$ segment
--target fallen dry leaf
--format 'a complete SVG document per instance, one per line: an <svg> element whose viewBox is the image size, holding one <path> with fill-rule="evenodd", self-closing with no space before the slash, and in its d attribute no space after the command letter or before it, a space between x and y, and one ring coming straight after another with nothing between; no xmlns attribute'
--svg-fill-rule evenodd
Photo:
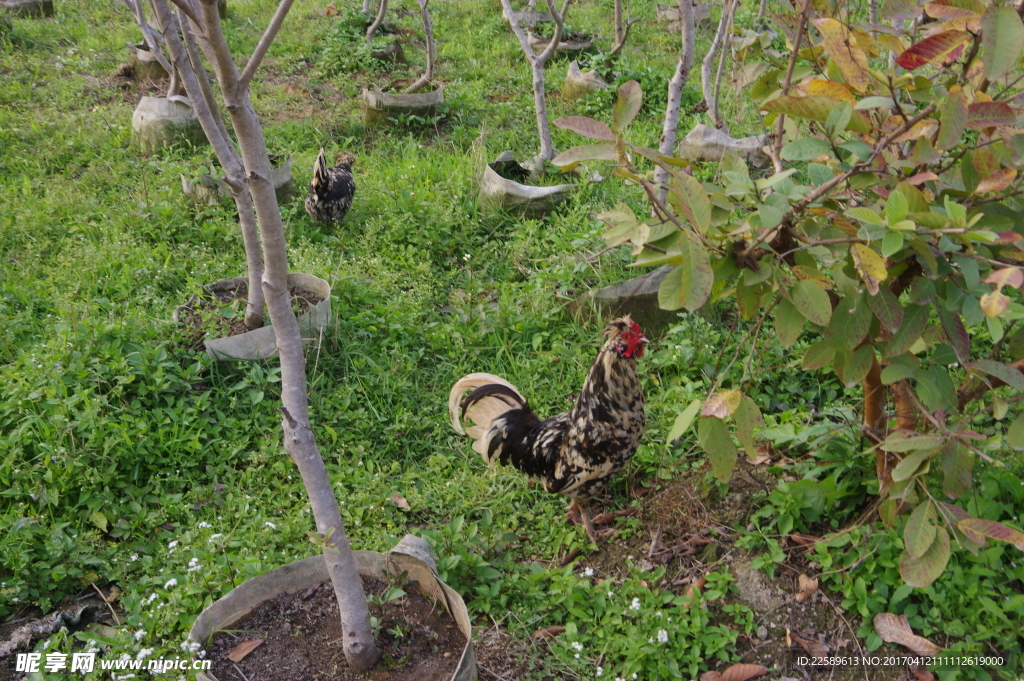
<svg viewBox="0 0 1024 681"><path fill-rule="evenodd" d="M812 535L796 532L788 534L788 538L800 546L812 546L822 539Z"/></svg>
<svg viewBox="0 0 1024 681"><path fill-rule="evenodd" d="M943 649L922 636L914 634L905 615L897 615L890 613L880 613L874 616L873 623L876 631L883 640L890 643L897 643L906 647L916 654L924 656L931 655L939 652Z"/></svg>
<svg viewBox="0 0 1024 681"><path fill-rule="evenodd" d="M255 639L242 642L233 648L228 655L228 659L233 662L239 662L265 641L262 639Z"/></svg>
<svg viewBox="0 0 1024 681"><path fill-rule="evenodd" d="M936 678L931 672L919 667L915 667L911 669L912 675L919 681L936 681Z"/></svg>
<svg viewBox="0 0 1024 681"><path fill-rule="evenodd" d="M552 627L538 628L531 636L532 639L536 640L556 637L565 631L565 626L550 626Z"/></svg>
<svg viewBox="0 0 1024 681"><path fill-rule="evenodd" d="M391 495L388 499L398 507L404 510L412 510L408 502L403 496L396 492Z"/></svg>
<svg viewBox="0 0 1024 681"><path fill-rule="evenodd" d="M732 665L723 672L721 674L719 681L746 681L752 678L766 674L768 670L763 665L742 663Z"/></svg>
<svg viewBox="0 0 1024 681"><path fill-rule="evenodd" d="M810 656L821 657L827 656L828 652L824 645L817 640L805 639L792 635L792 640L802 647Z"/></svg>
<svg viewBox="0 0 1024 681"><path fill-rule="evenodd" d="M720 681L721 677L721 673L714 671L707 671L700 676L700 681Z"/></svg>
<svg viewBox="0 0 1024 681"><path fill-rule="evenodd" d="M691 600L682 607L689 607L693 603L694 589L703 589L707 581L705 577L700 577L689 584L685 590L684 595L691 597Z"/></svg>
<svg viewBox="0 0 1024 681"><path fill-rule="evenodd" d="M810 598L818 589L818 579L810 578L805 574L799 574L798 581L799 590L795 598L797 603L802 603Z"/></svg>

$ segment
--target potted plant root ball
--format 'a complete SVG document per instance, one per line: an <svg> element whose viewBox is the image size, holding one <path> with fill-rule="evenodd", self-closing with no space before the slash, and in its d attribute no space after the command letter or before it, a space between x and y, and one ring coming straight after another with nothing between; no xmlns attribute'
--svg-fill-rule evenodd
<svg viewBox="0 0 1024 681"><path fill-rule="evenodd" d="M323 556L315 556L286 565L242 583L199 615L189 635L193 648L204 648L212 668L197 675L198 681L232 681L241 673L248 679L271 678L286 681L302 681L318 671L337 681L366 678L349 670L338 646L328 644L340 635L338 610ZM355 560L370 602L371 616L377 619L383 668L391 670L374 672L372 678L399 681L471 681L477 678L469 615L462 598L437 577L435 561L425 540L408 534L388 553L353 551Z"/></svg>
<svg viewBox="0 0 1024 681"><path fill-rule="evenodd" d="M186 336L194 348L203 347L212 359L250 361L270 359L278 354L277 339L273 327L269 324L250 330L245 326L244 315L248 302L248 278L235 276L206 285L202 294L195 295L188 303L175 309L172 318L184 327ZM287 279L289 296L304 340L307 344L321 335L331 320L331 286L324 280L309 274L289 273ZM198 186L206 190L206 185L199 181Z"/></svg>
<svg viewBox="0 0 1024 681"><path fill-rule="evenodd" d="M478 198L478 205L482 210L501 211L523 215L527 217L542 217L548 214L578 187L573 184L559 184L548 186L538 186L527 184L531 177L531 172L516 161L512 153L507 151L500 155L494 162L487 164L481 177Z"/></svg>
<svg viewBox="0 0 1024 681"><path fill-rule="evenodd" d="M567 52L576 53L585 51L593 46L593 35L587 32L574 29L565 25L559 40L555 48L557 52ZM555 35L555 25L551 23L540 23L529 30L529 42L534 51L541 52L551 43Z"/></svg>
<svg viewBox="0 0 1024 681"><path fill-rule="evenodd" d="M392 93L384 92L378 88L363 90L363 101L366 123L373 125L383 124L392 119L413 116L423 119L434 115L444 103L443 89L441 86L425 92L416 92L423 88L429 87L434 76L435 60L435 45L432 20L428 8L429 0L418 0L423 20L426 46L426 67L424 73L400 93Z"/></svg>

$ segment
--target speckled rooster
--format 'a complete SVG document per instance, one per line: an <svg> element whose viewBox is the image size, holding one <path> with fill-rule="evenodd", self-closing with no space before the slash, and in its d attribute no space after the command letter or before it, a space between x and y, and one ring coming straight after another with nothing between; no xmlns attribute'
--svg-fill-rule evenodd
<svg viewBox="0 0 1024 681"><path fill-rule="evenodd" d="M588 537L596 543L598 537L589 513L589 502L630 460L638 447L645 425L643 393L636 372L636 360L641 357L648 340L630 317L613 320L603 333L608 337L591 368L573 409L541 421L515 386L500 377L485 373L470 374L457 381L450 392L449 410L452 423L456 430L473 438L473 448L490 464L511 465L543 484L548 492L562 494L572 499L567 514L573 522L584 524ZM474 425L464 429L461 421L467 417Z"/></svg>
<svg viewBox="0 0 1024 681"><path fill-rule="evenodd" d="M315 164L308 194L305 203L306 212L316 221L329 223L342 221L350 208L355 191L355 185L351 169L356 157L347 153L338 154L335 167L327 167L325 152L321 147Z"/></svg>

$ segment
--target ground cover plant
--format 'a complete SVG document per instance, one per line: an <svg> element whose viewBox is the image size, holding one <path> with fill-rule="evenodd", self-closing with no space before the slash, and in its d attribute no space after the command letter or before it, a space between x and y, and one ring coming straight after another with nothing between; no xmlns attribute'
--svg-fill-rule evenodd
<svg viewBox="0 0 1024 681"><path fill-rule="evenodd" d="M433 124L370 130L362 125L358 94L382 75L343 2L296 5L251 90L271 150L293 154L298 184L304 184L319 147L357 154L357 199L342 226L314 226L298 199L281 207L292 267L331 281L335 319L307 355L311 411L347 532L356 548L385 550L408 530L430 539L439 555L439 575L465 596L485 652L495 640L523 663L510 678L687 678L740 661L767 664L795 677L785 650L759 659L769 640L786 640L780 614L760 612L745 598L738 561L751 562L793 591L800 571L815 576L844 617L826 643L860 637L843 650L879 650L878 613L905 615L914 632L955 652L1005 655L1004 666L932 668L938 678L1013 678L1021 673L1022 555L1012 545L989 540L977 553L952 547L942 572L927 587L909 584L901 567L910 515L872 516L879 489L875 443L862 435L865 377L803 368L804 356L828 335L808 329L787 347L764 331L750 359L741 341L762 316L726 297L728 272L716 271L712 305L680 316L650 348L639 368L648 402L648 431L629 471L613 484L606 511L636 511L614 521L618 536L597 548L562 518L562 504L508 469L486 469L446 422L446 390L457 377L482 368L511 378L547 414L566 409L591 361L600 322L575 319L562 308L575 294L635 275L628 247L603 251L607 226L593 216L625 205L642 222L651 209L642 188L615 180L582 185L565 207L542 221L476 213L477 170L506 148L527 159L537 152L531 70L495 2L438 2L430 5L437 42L436 83L444 83L450 111ZM145 159L129 146L130 111L151 85L115 77L137 32L124 6L113 1L59 4L54 20L15 19L0 41L0 373L0 621L14 624L91 592L121 592L114 605L121 625L59 633L32 643L39 651L101 649L106 659L180 657L186 632L201 609L244 579L317 551L306 493L278 435L281 378L276 362L220 366L192 348L170 313L209 280L246 270L237 217L229 207L190 206L178 187L211 165L209 149L177 146ZM777 149L787 197L856 166L867 142L844 127L861 114L884 124L879 110L851 106L868 97L886 97L917 113L937 102L939 134L945 104L974 44L966 38L953 66L919 66L889 81L869 74L870 89L851 91L850 119L809 121L786 109L788 139ZM1005 464L944 468L940 457L909 472L924 515L931 498L1019 532L1024 466L1010 430L1020 411L1012 387L991 389L963 428L984 437L964 443ZM964 361L1018 359L1015 289L1001 315L970 317L963 307L995 290L980 259L976 282L958 258L968 239L974 255L996 261L1014 247L965 233L929 234L951 271L931 280L935 291L903 291L902 308L912 310L965 286L959 309L971 341L969 359L935 330L917 355L943 401L941 370L966 379ZM644 95L626 136L636 146L657 149L681 37L656 22L654 4L630 3L630 38L603 75L614 87L570 105L547 83L550 118L579 115L610 123L620 86L634 79ZM999 234L1020 230L1019 205L978 189L994 157L1004 178L1017 162L1013 144L988 143L972 128L954 146L931 145L960 172L962 189L913 184L938 210L918 210L908 189L906 214L964 215L964 230ZM726 78L753 74L739 56L770 65L744 94L722 86L719 105L735 136L773 130L781 117L762 123L757 111L784 82L797 25L772 4L768 11L787 27L757 24L754 7L738 6ZM765 420L753 444L768 463L737 462L730 485L719 481L700 444L723 441L676 422L687 405L729 387L741 387ZM862 244L895 262L926 258L909 243L919 230L962 229L919 222L901 231L895 184L884 199L865 186L850 186L850 196L867 197L851 219L847 196L811 220L854 226L831 250ZM761 192L767 177L720 175L712 163L692 168L696 184L724 183L729 225L787 213ZM790 86L820 72L848 85L850 76L809 20ZM233 3L225 23L239 53L251 52L273 12L273 2ZM613 2L576 0L569 19L612 44ZM405 41L423 46L418 4L391 2L388 19ZM989 74L984 32L974 58L995 103L1017 93L1004 74ZM698 121L699 88L692 76L681 97L681 135ZM821 265L800 260L749 286L792 290L788 272ZM833 275L852 288L871 285L848 259ZM552 147L568 150L582 141L574 132L552 126ZM972 72L960 86L969 113L981 89ZM708 54L713 28L696 34L696 59ZM634 152L637 176L648 181L656 165ZM408 49L412 72L422 72L425 49ZM850 18L818 8L811 18L853 22ZM870 69L887 69L885 37ZM554 638L530 638L548 626L566 628ZM611 176L614 162L597 160L591 167ZM930 521L932 541L951 526ZM934 417L930 392L914 393ZM802 548L800 536L832 537ZM924 327L946 330L939 313ZM911 154L927 135L905 142ZM351 32L355 51L338 46Z"/></svg>

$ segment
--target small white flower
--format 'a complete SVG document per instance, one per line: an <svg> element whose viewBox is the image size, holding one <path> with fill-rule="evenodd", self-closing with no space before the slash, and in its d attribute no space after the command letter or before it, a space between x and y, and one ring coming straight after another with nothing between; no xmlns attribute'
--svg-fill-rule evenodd
<svg viewBox="0 0 1024 681"><path fill-rule="evenodd" d="M146 636L146 631L142 629L136 631L134 635L135 641L139 641Z"/></svg>
<svg viewBox="0 0 1024 681"><path fill-rule="evenodd" d="M640 599L637 597L633 598L630 606L630 610L637 611L641 610L641 606Z"/></svg>
<svg viewBox="0 0 1024 681"><path fill-rule="evenodd" d="M592 567L586 567L584 571L584 575L587 577L591 577L594 575L594 571Z"/></svg>
<svg viewBox="0 0 1024 681"><path fill-rule="evenodd" d="M221 533L217 533L212 535L211 535L208 540L209 544L213 542L217 539L223 536L223 534Z"/></svg>
<svg viewBox="0 0 1024 681"><path fill-rule="evenodd" d="M580 657L581 657L579 653L576 653L574 656L575 659L580 659Z"/></svg>
<svg viewBox="0 0 1024 681"><path fill-rule="evenodd" d="M660 629L657 634L657 638L659 643L668 643L668 633L665 629Z"/></svg>
<svg viewBox="0 0 1024 681"><path fill-rule="evenodd" d="M133 554L130 556L130 560L134 562L135 561L137 561L139 557L138 554Z"/></svg>
<svg viewBox="0 0 1024 681"><path fill-rule="evenodd" d="M203 529L208 529L212 528L212 525L204 521L202 521L198 524L198 528Z"/></svg>
<svg viewBox="0 0 1024 681"><path fill-rule="evenodd" d="M141 660L151 655L155 650L151 648L142 648L136 656L136 660Z"/></svg>
<svg viewBox="0 0 1024 681"><path fill-rule="evenodd" d="M171 578L165 583L164 587L165 589L169 589L177 585L178 583L177 579L175 578Z"/></svg>
<svg viewBox="0 0 1024 681"><path fill-rule="evenodd" d="M576 641L570 644L572 648L573 648L578 651L582 652L583 648L583 646L581 642Z"/></svg>
<svg viewBox="0 0 1024 681"><path fill-rule="evenodd" d="M267 521L263 524L266 526L272 529L276 529L276 525L271 522Z"/></svg>
<svg viewBox="0 0 1024 681"><path fill-rule="evenodd" d="M603 667L597 665L595 674L598 678L599 677L603 675Z"/></svg>
<svg viewBox="0 0 1024 681"><path fill-rule="evenodd" d="M178 546L179 542L178 540L174 540L168 544L168 549L173 549Z"/></svg>

